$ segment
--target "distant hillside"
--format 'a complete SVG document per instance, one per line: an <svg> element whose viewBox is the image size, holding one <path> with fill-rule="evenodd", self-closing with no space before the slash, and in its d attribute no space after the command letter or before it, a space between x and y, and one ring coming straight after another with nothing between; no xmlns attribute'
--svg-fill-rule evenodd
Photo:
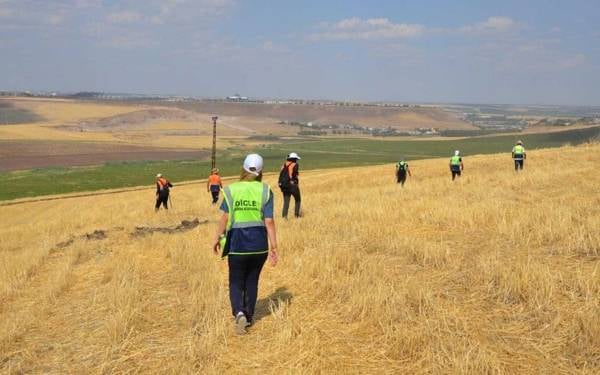
<svg viewBox="0 0 600 375"><path fill-rule="evenodd" d="M441 109L432 107L392 107L327 105L305 104L274 104L252 103L206 102L191 102L189 103L169 103L165 105L171 105L201 113L253 118L270 118L278 121L311 122L318 124L348 124L375 127L390 127L398 129L412 129L422 127L428 128L470 130L477 128L459 119L452 114Z"/></svg>

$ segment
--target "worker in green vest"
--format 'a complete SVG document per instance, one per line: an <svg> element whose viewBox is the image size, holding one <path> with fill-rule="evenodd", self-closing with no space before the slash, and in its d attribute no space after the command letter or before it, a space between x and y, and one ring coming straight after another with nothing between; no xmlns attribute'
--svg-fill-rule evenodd
<svg viewBox="0 0 600 375"><path fill-rule="evenodd" d="M512 157L514 161L515 167L515 171L518 172L518 171L523 169L524 165L524 161L526 157L526 153L522 141L518 140L512 150Z"/></svg>
<svg viewBox="0 0 600 375"><path fill-rule="evenodd" d="M460 155L460 151L456 150L450 160L450 165L449 163L451 173L452 175L452 180L454 181L457 176L460 177L461 175L462 170L464 170L464 166Z"/></svg>
<svg viewBox="0 0 600 375"><path fill-rule="evenodd" d="M278 258L276 233L273 215L273 194L269 186L262 182L263 158L257 154L249 154L244 161L240 181L223 188L224 198L221 208L223 212L213 244L213 250L216 255L222 250L222 257L228 256L229 280L229 292L236 333L245 334L247 329L252 323L258 292L259 277L265 261L269 258L271 264L276 265Z"/></svg>
<svg viewBox="0 0 600 375"><path fill-rule="evenodd" d="M397 183L401 184L402 188L403 187L408 175L408 176L412 176L407 162L406 162L403 157L396 165L396 171Z"/></svg>

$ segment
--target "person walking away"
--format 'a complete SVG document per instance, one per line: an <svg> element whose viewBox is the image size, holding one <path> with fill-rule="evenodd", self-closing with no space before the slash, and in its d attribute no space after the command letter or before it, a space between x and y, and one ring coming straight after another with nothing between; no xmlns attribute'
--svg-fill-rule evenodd
<svg viewBox="0 0 600 375"><path fill-rule="evenodd" d="M514 161L515 167L515 171L518 172L519 170L523 170L524 165L524 161L526 157L526 153L522 141L518 140L512 150L512 157Z"/></svg>
<svg viewBox="0 0 600 375"><path fill-rule="evenodd" d="M411 177L411 173L407 162L403 159L397 163L396 168L397 183L401 184L402 188L403 187L407 177L407 173Z"/></svg>
<svg viewBox="0 0 600 375"><path fill-rule="evenodd" d="M164 209L168 209L168 202L169 198L170 190L173 186L165 177L164 178L160 172L156 176L156 199L155 210L157 213L162 203Z"/></svg>
<svg viewBox="0 0 600 375"><path fill-rule="evenodd" d="M290 199L293 195L295 204L294 211L294 215L296 218L300 217L301 201L301 195L299 187L299 169L298 160L301 159L297 153L293 152L287 156L287 159L281 169L278 183L283 195L284 201L283 203L282 218L287 219L290 201Z"/></svg>
<svg viewBox="0 0 600 375"><path fill-rule="evenodd" d="M210 192L212 196L212 204L214 205L218 202L220 190L223 188L221 178L219 175L219 171L217 168L213 168L207 182L207 192Z"/></svg>
<svg viewBox="0 0 600 375"><path fill-rule="evenodd" d="M450 169L452 176L452 181L454 181L457 176L460 177L461 175L462 170L464 170L464 166L460 155L460 151L456 150L450 160Z"/></svg>
<svg viewBox="0 0 600 375"><path fill-rule="evenodd" d="M262 182L263 158L257 154L249 154L244 161L240 180L224 188L224 199L220 208L223 212L213 243L213 251L216 255L221 249L223 257L228 256L229 280L229 292L232 311L235 321L235 331L239 334L245 334L247 329L253 322L254 313L258 292L259 275L267 258L274 267L278 261L275 223L273 217L273 195L270 187Z"/></svg>

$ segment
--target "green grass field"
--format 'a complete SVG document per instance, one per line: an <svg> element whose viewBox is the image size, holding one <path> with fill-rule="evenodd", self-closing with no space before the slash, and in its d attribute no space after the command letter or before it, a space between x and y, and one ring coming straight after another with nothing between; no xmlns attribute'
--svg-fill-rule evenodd
<svg viewBox="0 0 600 375"><path fill-rule="evenodd" d="M359 139L314 139L295 142L273 144L250 150L239 148L229 149L217 155L218 165L223 176L238 175L244 155L250 151L259 153L265 158L265 171L270 172L278 171L287 153L294 151L302 156L301 166L304 170L392 163L403 157L409 160L442 157L449 157L455 149L460 150L467 164L469 155L507 152L507 163L510 163L510 151L517 136L500 136L446 140L381 140ZM177 182L207 178L210 167L210 160L193 161L133 162L112 163L91 167L52 168L0 173L0 177L4 182L0 192L0 200L8 200L27 197L147 185L153 185L155 173L164 173L176 186ZM558 147L568 143L577 144L600 139L600 126L554 133L523 135L518 137L524 141L527 150L542 148Z"/></svg>
<svg viewBox="0 0 600 375"><path fill-rule="evenodd" d="M0 101L0 125L6 125L26 123L31 123L41 121L41 117L34 113L34 112L19 108L16 107L10 103L5 101Z"/></svg>

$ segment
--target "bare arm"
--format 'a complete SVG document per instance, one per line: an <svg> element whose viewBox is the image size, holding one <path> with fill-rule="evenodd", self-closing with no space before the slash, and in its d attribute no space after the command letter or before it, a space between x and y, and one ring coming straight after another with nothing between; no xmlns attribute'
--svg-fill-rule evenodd
<svg viewBox="0 0 600 375"><path fill-rule="evenodd" d="M275 223L272 218L266 218L265 223L270 245L269 254L269 258L272 265L275 266L278 260L277 247L277 243Z"/></svg>
<svg viewBox="0 0 600 375"><path fill-rule="evenodd" d="M214 238L213 245L213 252L218 255L220 248L220 236L224 234L225 232L228 220L228 213L223 213L218 223L217 231Z"/></svg>
<svg viewBox="0 0 600 375"><path fill-rule="evenodd" d="M408 175L412 177L412 175L409 167L407 165L407 171Z"/></svg>

